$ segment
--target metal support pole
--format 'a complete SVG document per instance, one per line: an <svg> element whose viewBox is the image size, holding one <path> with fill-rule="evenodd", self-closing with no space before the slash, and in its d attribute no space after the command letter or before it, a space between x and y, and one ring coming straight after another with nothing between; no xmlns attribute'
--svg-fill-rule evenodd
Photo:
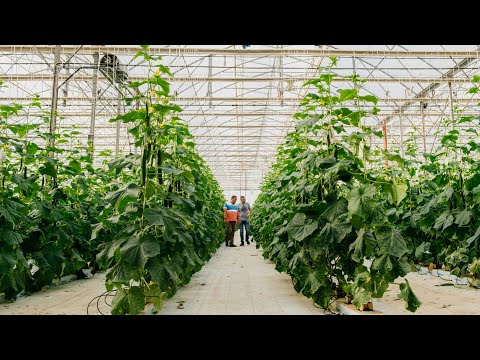
<svg viewBox="0 0 480 360"><path fill-rule="evenodd" d="M452 129L455 129L454 114L453 96L452 93L452 86L451 82L448 83L449 89L449 95L450 109L452 124Z"/></svg>
<svg viewBox="0 0 480 360"><path fill-rule="evenodd" d="M403 133L402 110L400 106L399 111L399 122L400 140L400 147L402 159L405 155L404 150L403 136Z"/></svg>
<svg viewBox="0 0 480 360"><path fill-rule="evenodd" d="M383 140L384 146L384 151L387 152L388 150L387 130L387 124L385 120L383 122L383 136L384 142ZM385 158L385 169L389 168L388 167L388 160L389 159Z"/></svg>
<svg viewBox="0 0 480 360"><path fill-rule="evenodd" d="M116 124L116 132L115 151L115 157L118 157L119 153L119 149L120 131L120 121L117 121ZM117 102L117 115L119 115L120 116L122 112L121 110L122 102L122 98L120 95Z"/></svg>
<svg viewBox="0 0 480 360"><path fill-rule="evenodd" d="M421 112L421 117L422 131L423 143L424 153L426 153L426 140L425 123L425 118L424 107L424 103L422 102L420 102Z"/></svg>
<svg viewBox="0 0 480 360"><path fill-rule="evenodd" d="M207 88L207 97L210 98L209 102L209 106L211 109L212 105L212 99L211 101L212 93L212 84L210 83L208 83ZM211 77L212 77L212 56L211 54L207 57L209 57L209 61L208 76Z"/></svg>
<svg viewBox="0 0 480 360"><path fill-rule="evenodd" d="M50 135L52 136L50 140L49 145L53 147L55 142L53 136L55 134L56 128L57 107L58 103L58 81L59 73L61 68L60 61L61 45L56 45L55 49L54 58L54 67L53 82L52 95L51 110L50 127L49 125L50 131Z"/></svg>
<svg viewBox="0 0 480 360"><path fill-rule="evenodd" d="M92 91L92 98L91 115L90 132L88 135L88 146L90 149L90 153L93 163L93 148L94 144L95 122L96 109L97 95L98 72L99 62L99 53L97 52L93 54L94 64L93 72Z"/></svg>

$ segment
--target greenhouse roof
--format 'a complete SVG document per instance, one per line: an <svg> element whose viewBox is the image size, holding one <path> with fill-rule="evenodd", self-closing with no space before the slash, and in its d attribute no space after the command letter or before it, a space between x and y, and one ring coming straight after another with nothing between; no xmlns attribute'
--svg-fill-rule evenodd
<svg viewBox="0 0 480 360"><path fill-rule="evenodd" d="M471 77L478 73L480 52L477 45L298 45L261 45L154 45L150 52L163 55L163 64L169 67L175 77L170 80L173 101L183 108L180 117L186 121L195 137L199 153L206 160L227 196L231 194L246 194L249 199L256 198L260 184L275 157L277 147L293 126L293 115L298 111L300 101L310 90L302 84L318 75L318 68L330 62L329 57L339 57L335 72L343 76L356 74L367 81L363 85L364 92L378 97L379 114L366 120L367 124L381 128L385 125L389 146L400 148L403 134L411 132L424 139L423 145L427 151L438 141L435 134L443 119L451 117L454 105L464 109L465 114L477 112L477 102L467 95ZM126 154L135 151L127 124L118 125L107 121L126 109L124 105L119 107L120 92L126 96L124 87L100 73L94 97L94 67L105 54L114 54L125 68L129 81L143 80L147 75L148 67L140 58L134 58L140 46L109 46L71 45L59 47L58 106L57 128L61 129L76 128L79 132L79 141L85 142L93 124L96 154L103 150ZM28 103L34 95L38 95L45 109L51 109L54 78L55 46L4 46L0 47L0 78L6 86L0 94L0 103ZM352 83L339 78L332 83L335 88L350 88ZM36 114L32 113L23 117L20 122Z"/></svg>

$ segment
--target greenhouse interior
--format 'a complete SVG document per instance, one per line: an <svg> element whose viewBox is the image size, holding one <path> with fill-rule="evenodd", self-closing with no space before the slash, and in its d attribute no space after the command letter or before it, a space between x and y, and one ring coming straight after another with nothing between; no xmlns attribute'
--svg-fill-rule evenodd
<svg viewBox="0 0 480 360"><path fill-rule="evenodd" d="M0 45L0 315L480 315L480 46L473 45Z"/></svg>

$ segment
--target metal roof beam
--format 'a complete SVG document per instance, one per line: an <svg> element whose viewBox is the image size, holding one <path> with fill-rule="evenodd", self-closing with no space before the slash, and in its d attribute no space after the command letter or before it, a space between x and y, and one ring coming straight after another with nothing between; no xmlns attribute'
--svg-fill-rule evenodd
<svg viewBox="0 0 480 360"><path fill-rule="evenodd" d="M302 83L296 86L302 86L305 81L316 79L318 77L236 77L175 77L166 79L171 83L180 82L180 83L191 82L199 83L206 82L231 82L235 83L242 82L292 82L292 87L296 81ZM379 78L368 78L366 82L373 83L461 83L471 82L470 78L464 78L444 77L440 78L420 77L414 77L408 78L402 77L394 78L396 77ZM3 82L30 81L51 81L53 75L45 74L28 74L8 75L2 74L0 78ZM93 76L89 75L76 75L69 80L72 81L92 81ZM350 78L335 77L331 82L342 82L353 83ZM148 78L145 76L130 76L128 81L142 81ZM58 81L63 81L67 80L68 76L60 75ZM98 80L108 81L105 77L98 76Z"/></svg>
<svg viewBox="0 0 480 360"><path fill-rule="evenodd" d="M360 50L338 49L257 49L232 49L177 47L150 47L149 53L155 55L196 55L230 55L257 56L308 56L315 57L319 56L326 57L336 56L361 57L405 57L446 58L450 57L461 58L480 58L480 51L460 51L450 50L434 51L398 50ZM61 47L61 54L92 54L96 52L129 55L133 55L142 50L139 46L112 46L84 45L80 50L77 46L66 45ZM17 45L2 45L0 48L0 53L17 54L35 54L40 53L53 55L55 46Z"/></svg>

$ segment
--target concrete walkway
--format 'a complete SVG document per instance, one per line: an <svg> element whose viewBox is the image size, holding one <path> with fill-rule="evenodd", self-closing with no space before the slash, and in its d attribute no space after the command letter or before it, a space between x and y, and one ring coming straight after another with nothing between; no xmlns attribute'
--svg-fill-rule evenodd
<svg viewBox="0 0 480 360"><path fill-rule="evenodd" d="M315 307L312 301L294 290L290 276L278 273L275 269L273 262L263 259L261 250L257 250L253 243L242 247L228 248L223 244L202 269L192 276L190 283L180 289L171 299L167 300L159 314L250 314L254 315L267 314L324 314L323 310ZM98 273L94 277L83 280L75 280L65 284L48 288L28 296L20 296L15 303L0 303L0 314L70 314L87 315L87 306L91 300L105 292L105 273ZM89 308L89 314L99 314L98 308L103 314L109 314L110 307L104 302L111 303L112 297L102 297L92 302ZM239 232L235 233L235 244L240 245Z"/></svg>
<svg viewBox="0 0 480 360"><path fill-rule="evenodd" d="M189 284L178 291L172 298L165 302L164 306L159 314L240 314L260 315L275 314L304 315L323 314L325 310L315 307L312 301L294 290L290 276L276 271L273 262L266 260L262 257L262 251L256 249L254 243L240 247L239 231L236 232L234 241L237 247L233 248L227 247L223 244L205 266L198 273L194 274Z"/></svg>

